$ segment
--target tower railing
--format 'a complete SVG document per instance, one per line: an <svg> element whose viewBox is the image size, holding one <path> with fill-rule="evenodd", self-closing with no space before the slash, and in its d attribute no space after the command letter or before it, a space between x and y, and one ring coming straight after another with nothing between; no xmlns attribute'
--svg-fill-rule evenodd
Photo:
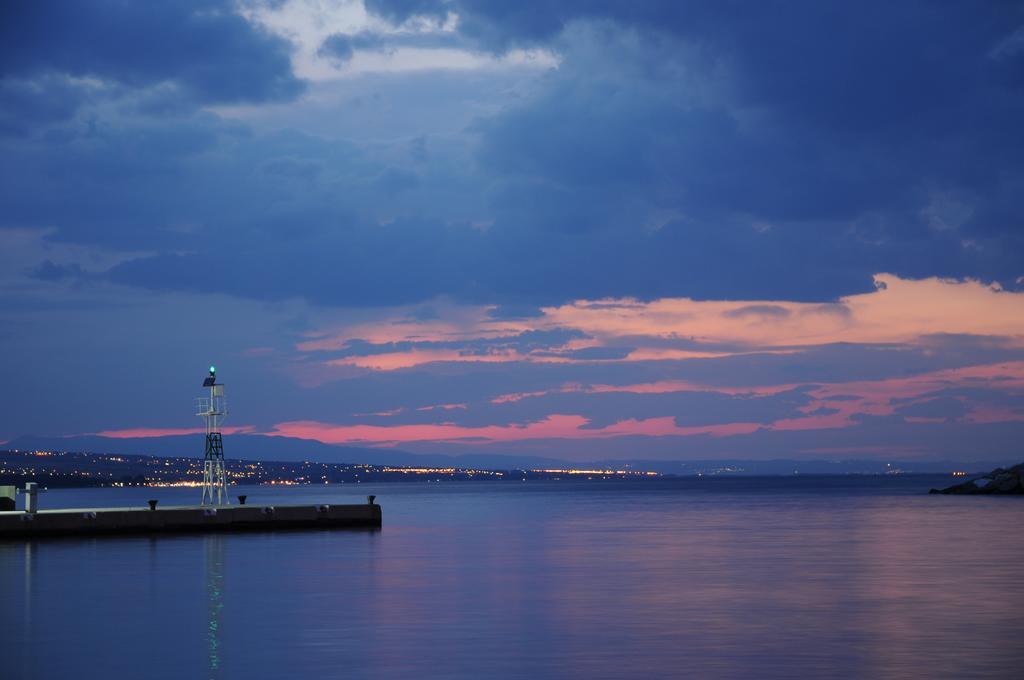
<svg viewBox="0 0 1024 680"><path fill-rule="evenodd" d="M224 395L224 386L216 382L215 367L211 366L209 375L202 385L209 388L209 397L199 397L194 400L196 415L203 418L206 428L203 482L202 505L228 505L227 478L224 460L221 426L228 413L226 399Z"/></svg>

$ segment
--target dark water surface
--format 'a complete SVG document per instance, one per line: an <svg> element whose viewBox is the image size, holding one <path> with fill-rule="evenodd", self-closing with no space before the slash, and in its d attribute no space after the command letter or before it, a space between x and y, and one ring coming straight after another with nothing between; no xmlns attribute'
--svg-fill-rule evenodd
<svg viewBox="0 0 1024 680"><path fill-rule="evenodd" d="M383 531L327 531L0 542L0 678L66 678L655 677L1024 677L1020 643L1024 638L1024 499L929 496L922 493L952 480L934 477L842 478L672 480L635 482L472 482L358 485L289 489L249 488L250 503L362 502L367 493L376 493L385 513ZM136 504L155 496L165 504L195 502L197 490L52 490L40 499L44 508Z"/></svg>

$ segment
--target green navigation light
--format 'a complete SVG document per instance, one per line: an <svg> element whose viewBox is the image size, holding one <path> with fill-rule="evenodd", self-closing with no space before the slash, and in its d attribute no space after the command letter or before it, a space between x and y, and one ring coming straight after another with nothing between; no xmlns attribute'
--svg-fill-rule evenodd
<svg viewBox="0 0 1024 680"><path fill-rule="evenodd" d="M215 366L211 365L209 371L212 374L216 372Z"/></svg>

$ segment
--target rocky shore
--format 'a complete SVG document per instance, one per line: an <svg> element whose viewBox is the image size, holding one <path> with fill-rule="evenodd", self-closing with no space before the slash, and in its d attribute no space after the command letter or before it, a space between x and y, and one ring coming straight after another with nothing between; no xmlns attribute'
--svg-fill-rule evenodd
<svg viewBox="0 0 1024 680"><path fill-rule="evenodd" d="M1024 463L1005 469L999 468L986 475L981 476L960 484L943 489L930 489L931 494L977 494L1010 495L1024 494Z"/></svg>

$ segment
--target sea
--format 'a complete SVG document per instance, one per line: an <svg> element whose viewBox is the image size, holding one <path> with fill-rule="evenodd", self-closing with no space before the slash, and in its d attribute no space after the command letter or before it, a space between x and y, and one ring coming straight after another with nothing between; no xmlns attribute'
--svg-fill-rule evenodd
<svg viewBox="0 0 1024 680"><path fill-rule="evenodd" d="M61 539L0 543L0 678L640 678L1024 678L1020 643L1024 638L1024 498L927 495L927 490L957 481L947 476L894 475L612 480L418 482L294 487L236 487L252 504L361 503L372 493L383 508L383 529ZM194 503L198 489L51 489L39 499L43 508L142 505L152 497L164 504Z"/></svg>

